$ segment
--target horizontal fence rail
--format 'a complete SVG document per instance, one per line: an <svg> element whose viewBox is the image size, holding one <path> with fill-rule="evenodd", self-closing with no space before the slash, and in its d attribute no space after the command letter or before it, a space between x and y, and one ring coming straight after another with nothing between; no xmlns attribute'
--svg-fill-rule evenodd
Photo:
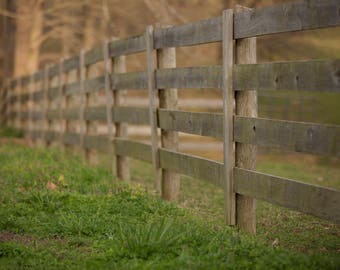
<svg viewBox="0 0 340 270"><path fill-rule="evenodd" d="M242 197L251 199L255 198L335 222L340 224L340 191L255 171L256 147L273 147L295 152L340 157L340 126L315 123L272 119L257 117L256 97L275 98L269 91L291 91L340 93L340 59L323 60L256 63L256 36L336 26L340 25L339 0L288 3L255 9L239 7L234 11L230 10L224 11L223 16L184 25L154 29L150 27L141 35L119 40L106 41L103 46L86 51L35 73L8 81L2 88L0 94L1 123L22 129L31 141L47 145L54 144L64 147L79 147L90 160L88 153L99 151L115 157L116 174L126 181L130 178L128 157L151 163L154 167L156 188L160 190L164 199L174 199L178 197L178 173L206 181L225 191L226 220L229 225L235 224L251 232L255 232L249 223L254 224L255 217L253 212L241 213L237 210L242 202L236 199ZM176 47L199 45L219 41L222 45L222 66L176 67ZM219 89L223 95L223 99L220 103L223 113L183 111L178 109L178 89ZM215 138L223 141L224 161L220 162L184 153L178 152L178 132ZM142 52L146 54L146 69L138 72L126 71L124 56ZM128 138L127 125L137 125L148 126L152 137L149 144ZM143 107L129 106L124 100L127 90L142 90L149 93L148 103ZM89 76L92 66L102 63L105 73ZM95 101L100 95L105 96L105 105ZM98 123L108 128L106 132L99 132ZM240 155L251 161L248 165L240 161ZM74 70L77 75L70 75Z"/></svg>

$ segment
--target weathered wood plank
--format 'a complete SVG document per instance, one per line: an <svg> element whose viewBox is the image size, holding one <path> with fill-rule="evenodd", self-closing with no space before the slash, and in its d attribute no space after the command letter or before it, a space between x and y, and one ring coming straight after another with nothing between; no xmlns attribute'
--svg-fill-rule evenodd
<svg viewBox="0 0 340 270"><path fill-rule="evenodd" d="M21 86L26 86L30 81L30 75L26 75L26 76L21 77L20 81L21 79Z"/></svg>
<svg viewBox="0 0 340 270"><path fill-rule="evenodd" d="M236 224L238 228L248 233L255 234L256 232L256 199L242 195L236 195ZM235 92L235 89L233 88L235 96L235 114L237 115L251 117L257 117L257 91L247 91ZM235 64L255 64L257 60L256 38L247 38L243 39L239 39L235 41ZM253 170L256 168L257 150L255 145L244 144L240 143L235 143L235 165L241 168ZM249 11L249 8L241 6L236 6L236 13L244 11Z"/></svg>
<svg viewBox="0 0 340 270"><path fill-rule="evenodd" d="M49 67L48 73L49 77L53 77L59 75L59 63L57 64L55 64Z"/></svg>
<svg viewBox="0 0 340 270"><path fill-rule="evenodd" d="M234 141L249 144L253 144L261 146L274 147L281 147L287 150L298 152L302 152L316 154L326 154L338 157L340 157L340 126L298 122L290 121L265 119L261 118L252 118L235 116L234 121Z"/></svg>
<svg viewBox="0 0 340 270"><path fill-rule="evenodd" d="M295 3L287 3L275 5L268 7L253 9L240 12L234 15L234 38L236 39L256 36L270 34L303 30L313 29L326 27L339 26L340 24L340 17L339 13L340 3L338 0L312 0L308 1L303 1Z"/></svg>
<svg viewBox="0 0 340 270"><path fill-rule="evenodd" d="M35 82L42 80L43 78L43 73L44 75L43 70L39 70L41 71L36 71L38 72L34 73L33 77L34 75L34 81L37 81Z"/></svg>
<svg viewBox="0 0 340 270"><path fill-rule="evenodd" d="M217 42L222 40L222 18L220 17L204 20L193 23L182 25L167 28L155 29L154 39L155 47L157 49L171 47L187 46L206 43Z"/></svg>
<svg viewBox="0 0 340 270"><path fill-rule="evenodd" d="M327 219L340 224L340 213L339 209L340 201L340 191L338 190L322 187L293 180L253 171L237 168L234 169L235 183L235 192L267 201L271 203L316 216L320 218Z"/></svg>
<svg viewBox="0 0 340 270"><path fill-rule="evenodd" d="M28 120L29 118L29 112L27 111L21 111L21 119L24 120Z"/></svg>
<svg viewBox="0 0 340 270"><path fill-rule="evenodd" d="M71 145L79 145L80 143L80 134L76 133L66 132L63 137L64 143L64 144Z"/></svg>
<svg viewBox="0 0 340 270"><path fill-rule="evenodd" d="M161 194L163 199L168 200L178 200L180 193L180 175L175 172L166 169L162 169L161 190ZM178 110L178 90L175 88L168 88L166 89L158 89L159 101L159 108L170 110ZM176 68L176 48L171 47L157 50L157 68ZM161 129L161 147L169 150L178 151L178 132Z"/></svg>
<svg viewBox="0 0 340 270"><path fill-rule="evenodd" d="M89 79L85 81L85 89L87 93L91 93L96 92L102 90L104 90L105 86L105 76L101 76L91 79Z"/></svg>
<svg viewBox="0 0 340 270"><path fill-rule="evenodd" d="M60 112L57 108L57 110L55 109L53 110L47 110L46 115L47 119L50 120L55 120L60 119Z"/></svg>
<svg viewBox="0 0 340 270"><path fill-rule="evenodd" d="M48 99L51 100L56 98L57 96L58 98L59 92L59 87L57 86L58 87L53 87L48 89Z"/></svg>
<svg viewBox="0 0 340 270"><path fill-rule="evenodd" d="M45 136L44 138L47 142L51 143L49 142L56 141L59 137L59 132L53 131L52 131L49 130L45 132Z"/></svg>
<svg viewBox="0 0 340 270"><path fill-rule="evenodd" d="M69 109L65 109L63 113L63 118L65 118L67 120L79 120L80 116L79 108L67 108Z"/></svg>
<svg viewBox="0 0 340 270"><path fill-rule="evenodd" d="M80 83L78 82L72 82L74 83L69 83L64 85L64 93L66 96L73 95L79 93L80 93Z"/></svg>
<svg viewBox="0 0 340 270"><path fill-rule="evenodd" d="M224 180L223 173L224 175L223 163L218 162L203 158L197 157L187 154L180 153L169 150L163 149L159 149L160 161L160 167L177 172L183 174L196 178L201 179L220 187L224 187L223 178Z"/></svg>
<svg viewBox="0 0 340 270"><path fill-rule="evenodd" d="M129 73L115 73L110 76L111 78L111 84L112 88L117 90L122 89L147 89L147 73L145 72L131 72Z"/></svg>
<svg viewBox="0 0 340 270"><path fill-rule="evenodd" d="M135 141L124 139L115 138L115 151L116 155L127 156L140 160L145 161L151 163L152 161L151 146L147 144Z"/></svg>
<svg viewBox="0 0 340 270"><path fill-rule="evenodd" d="M104 106L100 106L98 107L91 107L85 108L84 115L84 120L88 121L92 121L97 120L106 121L107 119L106 111L106 107Z"/></svg>
<svg viewBox="0 0 340 270"><path fill-rule="evenodd" d="M235 144L233 138L233 116L235 113L235 93L233 89L232 82L233 80L232 73L234 62L234 51L233 28L233 10L230 9L223 12L222 57L222 62L223 106L223 119L222 125L218 125L217 127L222 127L223 146L224 168L224 202L226 218L226 225L236 225L236 195L233 189L233 169L235 165Z"/></svg>
<svg viewBox="0 0 340 270"><path fill-rule="evenodd" d="M39 111L33 111L32 114L31 118L32 116L32 121L38 121L42 119L42 113Z"/></svg>
<svg viewBox="0 0 340 270"><path fill-rule="evenodd" d="M222 88L222 70L220 66L210 66L206 67L195 67L181 68L161 69L156 70L156 86L158 89L171 88Z"/></svg>
<svg viewBox="0 0 340 270"><path fill-rule="evenodd" d="M112 118L114 122L123 122L133 124L144 125L148 125L150 122L149 116L149 112L148 108L140 108L123 106L121 107L113 107Z"/></svg>
<svg viewBox="0 0 340 270"><path fill-rule="evenodd" d="M110 146L109 141L110 140L106 137L108 136L89 135L85 135L84 138L84 146L85 148L98 150L103 152L107 152Z"/></svg>
<svg viewBox="0 0 340 270"><path fill-rule="evenodd" d="M15 88L18 84L18 79L14 79L10 81L9 85L11 89Z"/></svg>
<svg viewBox="0 0 340 270"><path fill-rule="evenodd" d="M22 94L21 94L20 98L21 102L25 103L26 102L29 100L30 94L31 93L24 93Z"/></svg>
<svg viewBox="0 0 340 270"><path fill-rule="evenodd" d="M120 155L116 155L116 165L115 163L117 177L125 181L126 182L130 182L131 178L130 169L130 162L127 156ZM126 60L125 56L114 57L112 64L113 73L117 74L122 73L126 73ZM123 106L125 102L126 94L126 90L121 90L115 89L114 93L111 90L111 94L113 94L113 104L112 108ZM128 138L128 128L127 123L115 122L115 137L118 138L124 139ZM113 117L111 113L112 110L108 111L108 115ZM107 77L109 84L109 73Z"/></svg>
<svg viewBox="0 0 340 270"><path fill-rule="evenodd" d="M32 135L31 135L34 140L41 138L43 135L42 133L44 133L40 130L32 130Z"/></svg>
<svg viewBox="0 0 340 270"><path fill-rule="evenodd" d="M105 78L104 76L100 76L92 79L85 80L84 83L86 93L93 93L104 89L105 85ZM64 90L66 95L72 95L80 93L80 83L78 82L73 82L75 83L71 83L64 85Z"/></svg>
<svg viewBox="0 0 340 270"><path fill-rule="evenodd" d="M33 101L38 102L36 101L40 101L43 97L43 90L38 90L40 91L35 91L32 95Z"/></svg>
<svg viewBox="0 0 340 270"><path fill-rule="evenodd" d="M80 64L80 60L79 55L75 55L77 56L74 56L68 59L65 59L63 62L63 71L65 72L69 72L70 70L79 68Z"/></svg>
<svg viewBox="0 0 340 270"><path fill-rule="evenodd" d="M102 46L100 47L94 48L85 52L84 61L84 63L86 66L91 65L104 60L103 48Z"/></svg>
<svg viewBox="0 0 340 270"><path fill-rule="evenodd" d="M233 84L235 90L286 90L309 91L336 92L340 92L340 59L335 60L323 60L292 62L270 63L257 64L235 65L233 72L234 77Z"/></svg>
<svg viewBox="0 0 340 270"><path fill-rule="evenodd" d="M159 109L158 114L159 128L166 130L171 130L204 136L209 136L217 138L223 138L223 114L211 113L188 112L184 111L171 111L163 109Z"/></svg>
<svg viewBox="0 0 340 270"><path fill-rule="evenodd" d="M109 53L110 57L116 57L118 56L141 52L146 50L145 36L144 32L143 34L125 39L120 40L116 40L109 43Z"/></svg>
<svg viewBox="0 0 340 270"><path fill-rule="evenodd" d="M147 81L149 100L149 114L151 133L151 141L152 159L152 163L154 171L155 188L160 194L161 190L161 171L159 161L159 154L158 149L159 143L158 139L156 111L157 109L155 100L157 92L156 90L155 67L154 54L153 56L154 46L154 31L152 26L147 26L145 33L146 37L147 63Z"/></svg>

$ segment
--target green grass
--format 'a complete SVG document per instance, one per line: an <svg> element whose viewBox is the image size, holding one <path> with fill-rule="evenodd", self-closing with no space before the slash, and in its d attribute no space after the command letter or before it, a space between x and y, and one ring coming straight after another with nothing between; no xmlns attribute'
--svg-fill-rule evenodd
<svg viewBox="0 0 340 270"><path fill-rule="evenodd" d="M23 131L15 128L9 127L0 127L0 137L9 138L22 138L23 136Z"/></svg>
<svg viewBox="0 0 340 270"><path fill-rule="evenodd" d="M257 237L263 241L270 245L277 239L279 242L279 246L299 252L311 254L331 254L335 256L339 256L340 246L340 226L330 222L261 201L257 201ZM293 155L274 152L265 156L261 155L258 162L258 171L298 180L314 184L340 189L340 166L339 161L330 159L325 157L319 158L314 158L308 155ZM224 211L223 207L224 199L223 191L208 183L187 177L182 177L181 186L181 195L179 203L180 206L190 211L194 214L221 226L223 226L224 216ZM134 180L139 183L146 186L147 191L152 190L153 184L151 166L142 162L133 162L133 170Z"/></svg>
<svg viewBox="0 0 340 270"><path fill-rule="evenodd" d="M112 175L104 168L87 166L80 158L69 153L66 155L52 149L33 149L12 144L1 144L0 152L0 269L171 269L336 269L340 262L339 257L329 254L302 254L267 245L259 238L244 235L231 228L227 228L211 219L200 218L191 211L163 201L151 195L137 185L128 186L117 183ZM146 169L140 173L140 177L148 173Z"/></svg>

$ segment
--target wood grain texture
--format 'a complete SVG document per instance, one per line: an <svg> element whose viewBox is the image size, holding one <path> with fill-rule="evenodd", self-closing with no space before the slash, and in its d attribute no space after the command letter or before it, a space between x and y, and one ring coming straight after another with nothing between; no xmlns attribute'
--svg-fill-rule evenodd
<svg viewBox="0 0 340 270"><path fill-rule="evenodd" d="M143 72L136 72L122 73L120 74L116 73L111 75L111 84L113 89L146 89L148 88L147 81L147 73L142 71Z"/></svg>
<svg viewBox="0 0 340 270"><path fill-rule="evenodd" d="M63 137L64 143L64 144L69 145L80 145L80 135L79 133L65 132Z"/></svg>
<svg viewBox="0 0 340 270"><path fill-rule="evenodd" d="M154 31L152 26L147 26L145 31L146 39L147 61L147 81L149 100L149 114L151 133L151 139L152 161L154 173L155 187L160 194L161 190L161 171L159 163L159 154L158 150L159 144L157 130L157 125L156 104L155 97L157 93L156 91L155 70L155 66L153 53L154 47Z"/></svg>
<svg viewBox="0 0 340 270"><path fill-rule="evenodd" d="M95 78L85 80L84 83L85 92L88 93L94 93L103 90L105 87L105 78L104 76L100 76ZM64 85L65 96L66 95L68 96L78 94L80 93L80 86L79 82L72 82L74 83L69 83Z"/></svg>
<svg viewBox="0 0 340 270"><path fill-rule="evenodd" d="M86 93L92 93L100 91L105 89L105 76L99 76L94 78L85 80L85 89Z"/></svg>
<svg viewBox="0 0 340 270"><path fill-rule="evenodd" d="M49 130L45 132L45 139L48 143L52 143L52 142L57 140L59 136L59 133L55 131Z"/></svg>
<svg viewBox="0 0 340 270"><path fill-rule="evenodd" d="M156 29L154 36L155 49L165 48L170 47L174 47L187 46L206 43L217 42L222 40L222 18L220 17L204 20L193 23L178 26Z"/></svg>
<svg viewBox="0 0 340 270"><path fill-rule="evenodd" d="M141 52L146 50L145 36L144 32L143 34L136 36L120 40L115 40L109 43L109 53L110 57L116 57L118 56Z"/></svg>
<svg viewBox="0 0 340 270"><path fill-rule="evenodd" d="M255 90L259 91L266 90L284 90L307 91L330 92L340 92L340 59L335 60L322 60L291 62L271 63L240 65L234 65L234 77L233 84L235 90Z"/></svg>
<svg viewBox="0 0 340 270"><path fill-rule="evenodd" d="M114 132L113 128L114 126L112 116L113 101L114 95L111 86L110 74L112 73L112 60L109 55L109 41L105 40L103 43L104 70L104 74L105 104L105 108L106 120L107 130L108 148L108 152L111 170L113 174L116 172L116 161L114 153L114 147L113 143L114 137Z"/></svg>
<svg viewBox="0 0 340 270"><path fill-rule="evenodd" d="M118 106L120 107L114 107L112 113L112 115L114 122L123 122L132 124L143 125L150 125L149 112L148 108L141 108L122 106Z"/></svg>
<svg viewBox="0 0 340 270"><path fill-rule="evenodd" d="M223 114L211 113L188 112L186 111L175 111L171 110L159 109L158 112L158 121L160 129L177 131L204 136L209 136L217 138L223 138Z"/></svg>
<svg viewBox="0 0 340 270"><path fill-rule="evenodd" d="M235 163L235 144L233 138L233 130L234 128L233 117L235 113L235 94L232 83L233 79L234 51L233 28L233 10L228 10L223 11L223 23L222 62L223 66L222 70L223 98L223 119L221 127L222 127L224 167L224 193L226 225L235 225L236 221L236 195L233 188L234 183L233 170Z"/></svg>
<svg viewBox="0 0 340 270"><path fill-rule="evenodd" d="M180 192L180 175L175 172L166 169L162 169L161 174L161 190L162 198L166 200L178 200ZM166 88L164 89L158 89L159 101L159 108L171 110L177 110L178 94L178 90L175 88ZM176 48L164 48L157 50L157 68L176 68ZM162 148L169 149L174 151L178 151L178 132L169 130L161 129L161 136L160 136Z"/></svg>
<svg viewBox="0 0 340 270"><path fill-rule="evenodd" d="M256 234L256 200L250 197L238 194L236 196L236 223L239 228L244 231L252 234ZM250 89L252 91L240 91L235 93L235 105L236 115L251 117L257 117L257 92ZM252 64L256 63L256 38L248 38L244 39L238 39L235 43L235 64ZM237 143L235 145L235 165L241 168L253 170L256 168L256 163L257 151L256 146L247 144ZM237 12L249 11L248 8L237 6L236 12L233 16L237 16Z"/></svg>
<svg viewBox="0 0 340 270"><path fill-rule="evenodd" d="M59 110L53 109L49 109L48 111L47 109L46 116L49 121L54 120L58 120L62 118L60 118L60 114Z"/></svg>
<svg viewBox="0 0 340 270"><path fill-rule="evenodd" d="M98 47L91 49L85 52L84 59L84 63L86 66L94 64L104 60L104 56L103 47Z"/></svg>
<svg viewBox="0 0 340 270"><path fill-rule="evenodd" d="M49 69L48 74L50 78L55 76L59 75L59 68L60 70L59 64L54 64L50 66Z"/></svg>
<svg viewBox="0 0 340 270"><path fill-rule="evenodd" d="M128 156L132 158L152 163L151 145L135 141L124 139L115 138L115 151L117 155L126 156Z"/></svg>
<svg viewBox="0 0 340 270"><path fill-rule="evenodd" d="M130 166L129 157L122 155L116 155L116 172L118 177L126 182L130 182L131 178L130 171ZM116 90L113 93L113 108L117 108L124 105L126 94L126 90L119 90L116 85L112 87ZM120 56L113 59L113 72L116 74L121 74L126 72L126 67L125 56ZM116 137L124 139L128 137L127 128L127 123L120 122L115 120Z"/></svg>
<svg viewBox="0 0 340 270"><path fill-rule="evenodd" d="M340 157L340 126L334 125L328 125L279 120L275 120L259 118L252 118L236 116L234 120L235 125L234 130L234 138L236 142L248 144L252 144L269 147L281 147L290 151L301 152L315 154L325 154Z"/></svg>
<svg viewBox="0 0 340 270"><path fill-rule="evenodd" d="M108 152L109 148L109 138L108 140L107 136L89 135L85 135L84 138L84 147L88 149L93 149L98 150L102 152Z"/></svg>
<svg viewBox="0 0 340 270"><path fill-rule="evenodd" d="M222 88L222 70L220 66L210 66L208 67L198 67L178 68L158 69L156 72L156 85L158 89L171 88Z"/></svg>
<svg viewBox="0 0 340 270"><path fill-rule="evenodd" d="M77 56L74 56L68 59L65 59L63 62L63 70L64 72L68 72L74 69L75 69L79 68L80 64L80 60L79 55L75 55Z"/></svg>
<svg viewBox="0 0 340 270"><path fill-rule="evenodd" d="M48 89L48 93L47 95L49 100L52 100L58 97L59 95L59 88L58 86L56 87L51 87Z"/></svg>
<svg viewBox="0 0 340 270"><path fill-rule="evenodd" d="M321 218L333 221L333 222L340 223L340 213L339 209L340 201L340 191L338 190L318 186L280 177L249 170L234 168L235 180L235 192L260 199L282 206Z"/></svg>
<svg viewBox="0 0 340 270"><path fill-rule="evenodd" d="M252 37L262 35L295 31L313 29L336 26L340 26L340 17L339 13L340 3L338 0L312 0L293 3L287 3L275 5L268 7L246 10L235 14L234 19L234 39Z"/></svg>
<svg viewBox="0 0 340 270"><path fill-rule="evenodd" d="M65 84L64 87L64 94L67 96L78 94L80 93L80 86L79 82L73 82L71 83Z"/></svg>
<svg viewBox="0 0 340 270"><path fill-rule="evenodd" d="M107 120L106 107L104 106L99 106L95 107L89 107L85 108L84 115L84 120L87 121L94 121L96 120L105 121Z"/></svg>
<svg viewBox="0 0 340 270"><path fill-rule="evenodd" d="M222 163L203 158L198 157L187 154L179 153L174 151L163 149L159 149L160 159L160 166L165 169L171 170L176 172L182 174L203 180L213 184L219 187L223 188L224 185L223 180L223 176L224 172Z"/></svg>
<svg viewBox="0 0 340 270"><path fill-rule="evenodd" d="M79 120L80 116L79 108L66 108L63 113L63 118L65 118L67 120Z"/></svg>

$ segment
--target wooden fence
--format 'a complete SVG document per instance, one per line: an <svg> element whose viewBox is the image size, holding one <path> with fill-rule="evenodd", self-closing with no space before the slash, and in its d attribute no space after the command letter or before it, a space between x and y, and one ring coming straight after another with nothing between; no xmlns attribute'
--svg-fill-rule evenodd
<svg viewBox="0 0 340 270"><path fill-rule="evenodd" d="M165 199L176 199L179 192L179 173L210 182L225 190L226 223L230 225L236 224L246 231L255 232L255 198L263 200L338 223L340 222L340 191L317 186L256 171L256 146L278 147L292 151L340 157L340 126L257 118L257 92L286 90L303 91L340 92L340 60L323 60L264 63L256 64L256 36L336 26L340 25L340 2L336 0L326 0L282 4L258 9L250 9L239 7L234 10L225 10L220 17L178 26L154 29L149 25L144 34L126 39L107 42L101 47L93 49L27 76L10 80L3 88L1 94L1 114L6 125L24 129L27 137L47 145L56 142L61 146L79 146L90 159L92 150L106 151L115 158L118 177L126 181L130 178L128 157L145 161L153 164L156 187ZM210 88L223 90L223 113L203 113L177 110L177 88ZM223 59L222 66L176 67L176 47L197 45L221 41ZM178 132L221 138L224 143L224 163L178 152ZM126 89L149 90L149 107L142 108L123 106ZM149 125L151 129L151 145L127 139L126 124ZM124 55L145 52L147 56L146 71L125 72ZM106 135L97 135L93 121L105 121L109 129ZM106 95L106 105L93 107L93 101L100 91ZM103 75L89 77L91 66L99 63L103 68ZM71 130L70 123L76 120L81 122L78 129ZM70 100L78 96L80 106L72 107ZM159 97L159 106L155 101Z"/></svg>

